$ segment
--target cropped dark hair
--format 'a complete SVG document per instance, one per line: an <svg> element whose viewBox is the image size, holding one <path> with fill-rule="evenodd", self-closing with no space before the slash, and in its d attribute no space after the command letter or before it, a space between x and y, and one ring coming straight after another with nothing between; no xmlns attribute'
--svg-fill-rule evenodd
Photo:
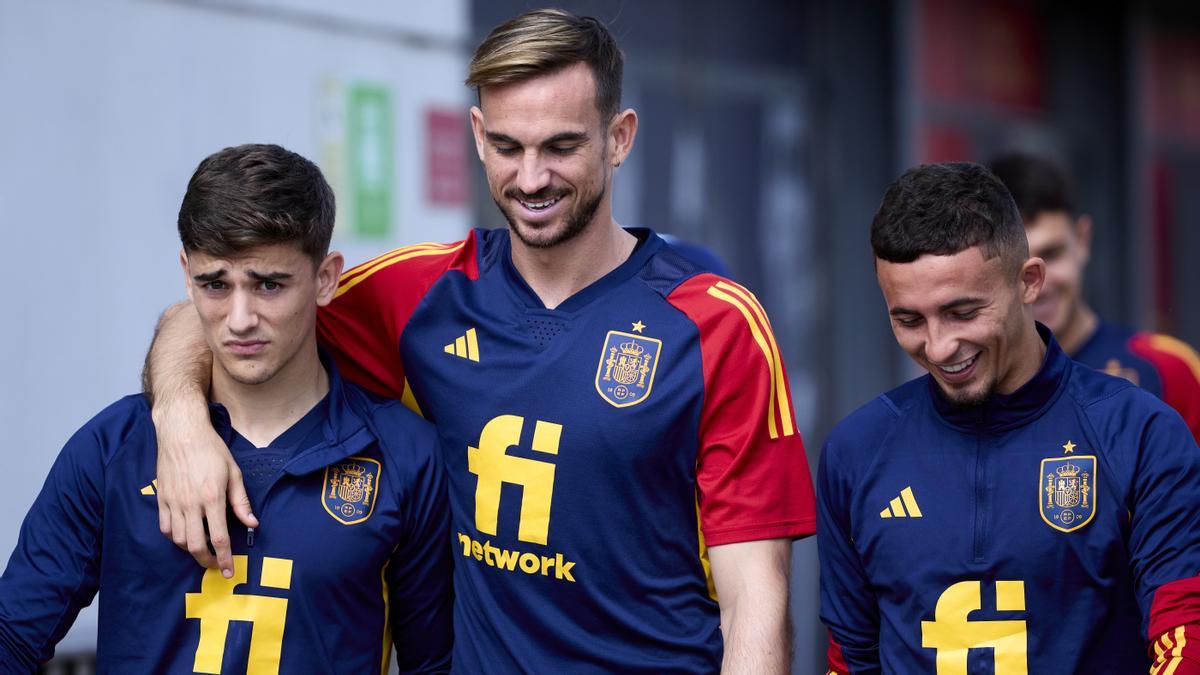
<svg viewBox="0 0 1200 675"><path fill-rule="evenodd" d="M910 263L923 255L952 255L979 245L986 260L1001 255L1007 263L1018 265L1028 258L1028 245L1025 232L1013 199L998 178L981 165L970 163L923 164L908 170L889 186L871 225L871 244L876 258L895 263Z"/></svg>
<svg viewBox="0 0 1200 675"><path fill-rule="evenodd" d="M1063 211L1074 217L1076 213L1076 205L1071 182L1063 168L1046 157L1020 152L1013 152L994 157L989 164L989 168L1005 185L1011 193L1023 218L1028 224L1045 212Z"/></svg>
<svg viewBox="0 0 1200 675"><path fill-rule="evenodd" d="M623 56L613 36L601 21L592 17L580 17L559 9L540 9L524 13L494 28L477 48L469 65L466 84L476 89L526 80L556 71L579 62L587 63L595 80L595 102L603 120L610 120L620 107L623 72Z"/></svg>
<svg viewBox="0 0 1200 675"><path fill-rule="evenodd" d="M318 167L310 161L277 145L248 144L224 149L205 158L199 165L189 182L178 216L178 230L185 251L221 256L237 254L258 246L294 242L318 264L328 252L335 218L335 197Z"/></svg>

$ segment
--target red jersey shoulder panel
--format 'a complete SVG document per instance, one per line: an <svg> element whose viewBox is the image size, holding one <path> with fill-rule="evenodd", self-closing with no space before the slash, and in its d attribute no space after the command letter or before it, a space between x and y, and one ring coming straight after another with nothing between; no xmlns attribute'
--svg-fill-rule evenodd
<svg viewBox="0 0 1200 675"><path fill-rule="evenodd" d="M767 315L754 295L744 287L707 272L688 279L671 292L666 299L698 326L705 393L701 416L697 476L702 531L708 546L763 539L805 536L815 531L815 500L805 450L794 421L790 392L780 353Z"/></svg>
<svg viewBox="0 0 1200 675"><path fill-rule="evenodd" d="M472 280L478 279L476 251L476 234L472 231L465 240L448 244L420 244L396 249L348 270L342 275L333 302L318 311L318 338L333 355L343 375L357 384L382 395L404 399L412 407L416 407L407 388L399 351L400 338L409 319L430 288L446 273L456 270Z"/></svg>
<svg viewBox="0 0 1200 675"><path fill-rule="evenodd" d="M1160 375L1163 387L1163 400L1181 414L1196 440L1200 444L1200 357L1190 346L1174 337L1150 332L1139 332L1130 339L1129 346L1130 351L1151 362Z"/></svg>

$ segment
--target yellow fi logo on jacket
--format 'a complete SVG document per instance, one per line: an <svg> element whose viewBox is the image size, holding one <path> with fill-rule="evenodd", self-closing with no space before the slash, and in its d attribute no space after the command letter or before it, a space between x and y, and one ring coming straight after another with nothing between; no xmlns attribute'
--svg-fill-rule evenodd
<svg viewBox="0 0 1200 675"><path fill-rule="evenodd" d="M233 593L237 587L247 583L248 556L236 554L233 558L233 578L225 579L219 569L206 569L201 581L201 592L185 594L185 615L187 619L198 619L200 635L194 661L194 673L221 673L230 621L240 621L253 623L246 673L250 675L276 675L279 671L288 602L286 598ZM264 557L261 564L260 587L290 590L292 575L292 559Z"/></svg>
<svg viewBox="0 0 1200 675"><path fill-rule="evenodd" d="M981 609L981 581L962 581L952 585L943 592L937 601L933 621L922 621L922 647L936 649L936 675L967 675L969 651L973 649L992 649L994 656L994 674L999 675L1027 675L1027 622L1023 620L969 620L970 613ZM1025 612L1024 581L1002 581L995 581L996 610L1000 612Z"/></svg>
<svg viewBox="0 0 1200 675"><path fill-rule="evenodd" d="M519 444L526 419L513 415L502 415L492 419L483 427L477 447L468 447L468 470L478 476L475 500L475 527L481 533L495 536L497 531L502 484L522 486L518 535L520 541L544 546L548 544L551 507L556 466L552 461L513 456L506 453L509 448ZM461 532L457 536L464 556L471 557L494 568L533 575L552 576L556 579L575 582L572 572L575 563L564 559L561 553L551 555L493 547L490 540L480 542ZM532 450L549 456L557 456L562 429L562 425L538 420L534 427Z"/></svg>

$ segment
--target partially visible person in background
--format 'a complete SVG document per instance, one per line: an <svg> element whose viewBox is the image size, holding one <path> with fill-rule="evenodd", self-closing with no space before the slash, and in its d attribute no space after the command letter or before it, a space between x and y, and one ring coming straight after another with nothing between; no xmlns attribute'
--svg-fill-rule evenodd
<svg viewBox="0 0 1200 675"><path fill-rule="evenodd" d="M686 240L672 234L660 234L661 238L683 257L696 265L702 270L730 279L734 278L730 268L713 249L706 245Z"/></svg>
<svg viewBox="0 0 1200 675"><path fill-rule="evenodd" d="M341 379L332 360L319 355L316 339L316 309L332 301L343 264L341 253L328 251L334 220L334 196L318 168L303 157L272 144L229 147L203 160L189 183L178 218L185 283L192 304L179 317L200 331L213 355L207 396L210 421L243 473L253 510L271 521L266 528L234 530L232 573L203 568L159 532L156 468L157 447L149 400L141 394L125 397L102 411L68 441L21 528L19 542L0 583L0 674L31 673L49 658L79 612L101 590L97 660L99 672L150 673L350 673L387 672L393 644L401 673L448 672L452 642L452 565L445 537L451 522L434 428L398 402L384 401Z"/></svg>
<svg viewBox="0 0 1200 675"><path fill-rule="evenodd" d="M1027 153L1014 152L998 156L990 161L990 167L1012 193L1024 222L1032 256L1042 258L1047 264L1047 276L1034 308L1034 317L1049 327L1067 354L1090 367L1125 378L1159 396L1183 416L1196 440L1200 443L1200 358L1189 345L1171 336L1129 328L1101 319L1084 298L1084 271L1089 260L1093 229L1092 218L1078 210L1070 179L1062 168L1047 158Z"/></svg>

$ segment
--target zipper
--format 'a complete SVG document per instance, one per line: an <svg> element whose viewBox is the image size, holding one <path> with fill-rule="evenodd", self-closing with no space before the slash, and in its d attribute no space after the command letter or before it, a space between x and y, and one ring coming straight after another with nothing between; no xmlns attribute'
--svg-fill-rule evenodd
<svg viewBox="0 0 1200 675"><path fill-rule="evenodd" d="M976 433L975 469L974 486L974 512L973 561L977 563L985 562L986 530L986 518L988 509L987 496L987 457L985 453L984 434ZM984 428L985 416L984 412L980 410L978 423L980 428Z"/></svg>

